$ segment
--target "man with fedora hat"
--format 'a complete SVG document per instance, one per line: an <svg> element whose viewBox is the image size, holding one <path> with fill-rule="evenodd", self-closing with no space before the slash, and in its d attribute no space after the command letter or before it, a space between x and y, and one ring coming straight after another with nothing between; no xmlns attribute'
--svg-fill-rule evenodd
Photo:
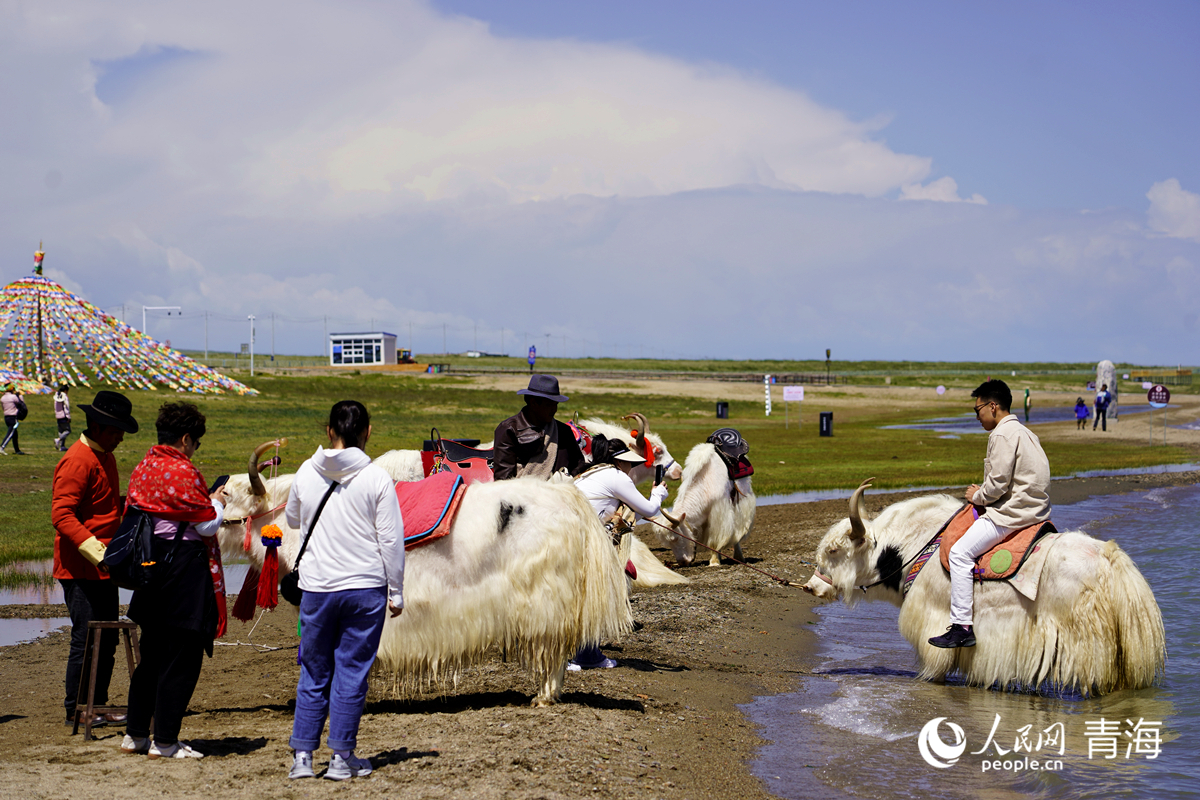
<svg viewBox="0 0 1200 800"><path fill-rule="evenodd" d="M493 472L496 480L532 476L548 480L552 474L564 469L573 477L587 467L583 455L569 426L554 419L559 403L566 402L569 398L560 394L557 377L546 375L532 375L528 387L517 392L526 397L526 405L518 414L505 420L496 428L494 439Z"/></svg>
<svg viewBox="0 0 1200 800"><path fill-rule="evenodd" d="M118 588L109 579L102 562L107 545L119 527L125 505L113 451L122 443L125 434L139 431L130 400L117 392L99 391L91 404L78 406L86 413L87 426L80 439L67 450L55 469L52 493L52 522L56 532L54 547L54 577L60 581L73 627L65 681L65 703L68 724L73 724L89 622L116 620L119 614ZM106 704L117 641L115 629L102 632L94 700L98 704ZM123 722L121 715L102 715L92 725Z"/></svg>

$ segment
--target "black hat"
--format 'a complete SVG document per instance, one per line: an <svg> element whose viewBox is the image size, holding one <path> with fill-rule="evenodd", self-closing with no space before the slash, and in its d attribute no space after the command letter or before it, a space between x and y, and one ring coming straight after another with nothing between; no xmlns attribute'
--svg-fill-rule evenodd
<svg viewBox="0 0 1200 800"><path fill-rule="evenodd" d="M557 377L546 375L532 375L527 389L518 390L518 395L529 395L544 398L559 403L567 402L569 397L559 394L559 383Z"/></svg>
<svg viewBox="0 0 1200 800"><path fill-rule="evenodd" d="M129 399L119 393L103 390L97 393L91 405L83 404L79 406L86 414L88 418L101 424L112 425L128 433L137 433L139 429L138 423L131 415L132 405Z"/></svg>

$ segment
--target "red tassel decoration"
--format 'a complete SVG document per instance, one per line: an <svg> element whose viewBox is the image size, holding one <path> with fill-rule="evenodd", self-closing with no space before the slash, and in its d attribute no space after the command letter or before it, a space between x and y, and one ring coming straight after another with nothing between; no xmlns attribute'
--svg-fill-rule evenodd
<svg viewBox="0 0 1200 800"><path fill-rule="evenodd" d="M254 617L255 606L259 583L260 573L258 569L251 566L247 573L231 613L234 618L244 622L250 621Z"/></svg>
<svg viewBox="0 0 1200 800"><path fill-rule="evenodd" d="M276 525L267 525L262 528L261 535L261 540L265 550L263 567L258 586L257 597L257 605L262 608L273 609L278 605L278 586L279 582L278 559L278 551L282 538L282 530Z"/></svg>

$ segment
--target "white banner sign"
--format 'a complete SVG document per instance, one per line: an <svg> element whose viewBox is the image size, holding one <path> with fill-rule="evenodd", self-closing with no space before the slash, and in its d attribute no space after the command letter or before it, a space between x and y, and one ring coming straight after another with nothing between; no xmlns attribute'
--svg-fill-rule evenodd
<svg viewBox="0 0 1200 800"><path fill-rule="evenodd" d="M785 386L783 389L783 398L785 402L799 402L804 400L804 386Z"/></svg>

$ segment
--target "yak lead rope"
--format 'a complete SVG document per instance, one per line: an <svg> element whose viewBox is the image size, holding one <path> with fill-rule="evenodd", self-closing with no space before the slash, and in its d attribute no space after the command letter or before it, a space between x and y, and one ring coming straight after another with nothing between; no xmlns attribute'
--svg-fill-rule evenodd
<svg viewBox="0 0 1200 800"><path fill-rule="evenodd" d="M214 641L214 646L247 646L255 648L258 652L263 653L281 650L297 648L299 645L293 645L273 646L247 641L243 641L239 640L235 642ZM250 639L254 633L258 625L267 609L261 609L255 622L246 638Z"/></svg>
<svg viewBox="0 0 1200 800"><path fill-rule="evenodd" d="M680 532L676 529L662 524L653 519L645 520L671 533L724 557L728 558L736 563L746 567L767 577L783 585L798 588L804 588L803 584L793 582L753 566L732 556L723 554L718 550L702 543Z"/></svg>

